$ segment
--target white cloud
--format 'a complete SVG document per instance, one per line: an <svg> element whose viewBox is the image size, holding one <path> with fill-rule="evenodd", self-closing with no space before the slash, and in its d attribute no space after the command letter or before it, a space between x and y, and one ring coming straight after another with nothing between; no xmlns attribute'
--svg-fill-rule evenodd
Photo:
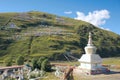
<svg viewBox="0 0 120 80"><path fill-rule="evenodd" d="M68 14L72 14L72 11L66 11L63 13Z"/></svg>
<svg viewBox="0 0 120 80"><path fill-rule="evenodd" d="M101 11L95 10L97 11L89 12L88 15L86 15L82 12L77 11L77 13L76 11L77 17L75 17L75 19L80 20L86 21L91 23L92 24L96 26L100 26L105 24L106 23L106 19L109 19L110 18L109 11L107 10L99 10ZM108 28L107 30L109 30Z"/></svg>

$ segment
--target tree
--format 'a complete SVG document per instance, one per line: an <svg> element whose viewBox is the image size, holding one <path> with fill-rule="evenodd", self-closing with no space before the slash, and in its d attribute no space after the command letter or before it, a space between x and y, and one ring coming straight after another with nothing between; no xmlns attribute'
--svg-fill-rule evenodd
<svg viewBox="0 0 120 80"><path fill-rule="evenodd" d="M45 71L50 71L51 69L51 67L50 63L48 59L46 59L42 62L41 67L41 69Z"/></svg>
<svg viewBox="0 0 120 80"><path fill-rule="evenodd" d="M44 60L47 58L44 57L40 57L38 61L37 60L38 68L41 69L41 65Z"/></svg>
<svg viewBox="0 0 120 80"><path fill-rule="evenodd" d="M17 60L17 65L23 65L24 63L24 57L23 56L19 56Z"/></svg>
<svg viewBox="0 0 120 80"><path fill-rule="evenodd" d="M32 65L33 69L38 68L38 63L37 65L38 58L33 58L32 63Z"/></svg>
<svg viewBox="0 0 120 80"><path fill-rule="evenodd" d="M51 70L51 66L50 63L48 59L44 57L40 57L39 59L37 58L33 58L32 62L33 68L33 69L38 68L36 69L40 69L44 71L50 71Z"/></svg>

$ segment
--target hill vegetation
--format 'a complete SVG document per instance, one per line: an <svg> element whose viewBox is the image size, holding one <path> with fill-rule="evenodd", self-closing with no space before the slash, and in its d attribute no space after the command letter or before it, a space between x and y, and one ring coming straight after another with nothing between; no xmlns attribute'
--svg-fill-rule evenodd
<svg viewBox="0 0 120 80"><path fill-rule="evenodd" d="M64 56L62 55L68 50L69 50L74 54L72 55L79 58L84 52L84 47L86 46L88 37L88 32L92 32L93 36L93 42L98 49L97 50L97 54L100 54L101 57L111 57L120 56L120 35L118 35L110 31L104 30L97 27L89 23L82 21L75 20L70 18L62 17L59 16L46 13L34 11L29 11L31 12L19 13L0 13L0 59L3 60L6 58L13 57L11 58L16 59L16 57L21 55L25 57L25 60L27 60L33 57L47 56L50 60L66 60Z"/></svg>

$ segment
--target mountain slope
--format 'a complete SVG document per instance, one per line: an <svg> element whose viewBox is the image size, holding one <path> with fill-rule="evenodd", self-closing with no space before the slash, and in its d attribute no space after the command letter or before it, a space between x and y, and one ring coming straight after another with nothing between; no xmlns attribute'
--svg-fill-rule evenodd
<svg viewBox="0 0 120 80"><path fill-rule="evenodd" d="M83 21L80 21L64 17L60 17L55 15L39 12L34 12L30 11L32 12L20 13L0 13L0 53L1 59L4 59L6 57L12 57L16 59L16 56L21 55L25 56L26 59L28 59L32 57L46 56L50 58L52 60L65 60L63 53L64 53L68 50L70 50L73 54L75 56L79 58L81 54L85 53L84 52L84 47L86 46L88 37L88 32L92 32L93 36L93 41L94 43L97 47L98 48L97 53L101 55L99 56L106 57L120 56L120 36L112 32L104 30L98 28L93 25Z"/></svg>

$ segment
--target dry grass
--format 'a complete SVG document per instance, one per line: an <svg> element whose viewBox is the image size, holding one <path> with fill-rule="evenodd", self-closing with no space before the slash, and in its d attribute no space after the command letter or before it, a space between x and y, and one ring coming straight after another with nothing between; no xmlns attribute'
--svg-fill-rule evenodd
<svg viewBox="0 0 120 80"><path fill-rule="evenodd" d="M47 78L39 79L42 80L63 80L59 78L54 75L54 72L50 73L47 73ZM74 76L74 80L79 80L81 78L78 76ZM86 79L81 77L82 80L86 80Z"/></svg>

